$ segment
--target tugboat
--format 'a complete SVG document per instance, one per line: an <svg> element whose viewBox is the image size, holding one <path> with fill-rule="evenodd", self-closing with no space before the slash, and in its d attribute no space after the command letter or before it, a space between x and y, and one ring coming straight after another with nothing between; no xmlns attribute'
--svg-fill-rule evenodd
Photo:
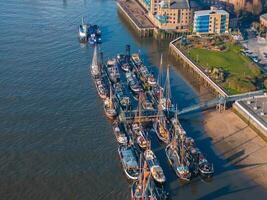
<svg viewBox="0 0 267 200"><path fill-rule="evenodd" d="M183 147L183 143L182 146L181 144L182 148L180 151L179 148L176 142L176 137L174 137L171 143L165 148L166 155L170 164L178 177L182 180L189 181L191 177L191 174L187 165L185 162L184 152Z"/></svg>
<svg viewBox="0 0 267 200"><path fill-rule="evenodd" d="M106 114L107 117L111 119L113 119L118 114L115 106L113 102L113 99L112 90L110 86L110 97L105 100L104 103L104 110Z"/></svg>
<svg viewBox="0 0 267 200"><path fill-rule="evenodd" d="M148 149L144 152L144 157L150 170L151 174L155 181L156 181L161 184L165 182L166 180L163 170L160 165L155 155L152 150Z"/></svg>
<svg viewBox="0 0 267 200"><path fill-rule="evenodd" d="M123 168L124 171L126 175L129 179L136 180L138 179L139 173L138 159L136 155L136 153L133 146L131 145L129 146L125 145L121 145L118 147L118 151L119 155Z"/></svg>
<svg viewBox="0 0 267 200"><path fill-rule="evenodd" d="M82 16L82 23L83 24L79 25L78 31L79 41L85 43L88 41L88 25L84 23L84 19Z"/></svg>
<svg viewBox="0 0 267 200"><path fill-rule="evenodd" d="M127 145L128 139L121 125L117 119L115 122L114 120L113 126L113 130L116 138L119 144Z"/></svg>

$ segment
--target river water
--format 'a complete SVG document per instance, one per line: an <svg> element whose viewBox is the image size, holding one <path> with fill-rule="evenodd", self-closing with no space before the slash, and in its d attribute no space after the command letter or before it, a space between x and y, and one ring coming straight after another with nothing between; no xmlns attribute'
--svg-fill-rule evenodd
<svg viewBox="0 0 267 200"><path fill-rule="evenodd" d="M156 41L152 39L139 39L117 12L115 1L111 0L10 0L6 1L0 0L0 199L6 200L15 199L68 199L72 200L81 199L125 200L130 198L130 186L123 173L117 154L117 144L113 135L110 123L103 114L102 103L96 94L95 88L91 79L88 75L88 70L92 55L92 47L80 45L77 39L77 27L80 23L82 15L89 23L96 23L100 25L103 33L103 43L101 47L106 59L124 51L125 44L130 44L134 52L140 50L142 57L151 70L157 72L158 68L160 53L164 52L164 65L171 64L175 66L180 65L167 56L167 43ZM202 124L202 117L200 112L185 116L181 121L189 135L194 137L199 147L214 164L216 172L212 182L203 182L199 177L184 185L179 182L167 163L164 153L164 147L154 140L152 145L162 165L167 177L167 187L171 195L171 199L253 199L266 199L266 192L243 175L219 156L212 144L211 139L206 136ZM188 82L176 67L172 67L171 72L172 95L179 108L189 106L199 102L199 93L206 95L206 91L198 87L193 87L194 80Z"/></svg>

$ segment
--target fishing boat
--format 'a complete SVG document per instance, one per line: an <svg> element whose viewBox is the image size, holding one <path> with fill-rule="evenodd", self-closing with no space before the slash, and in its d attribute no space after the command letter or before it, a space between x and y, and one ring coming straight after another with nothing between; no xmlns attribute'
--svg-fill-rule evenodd
<svg viewBox="0 0 267 200"><path fill-rule="evenodd" d="M170 140L171 140L170 133L167 127L166 120L167 120L163 113L161 109L159 109L158 119L154 122L153 127L156 134L159 139L163 142L167 144L169 144Z"/></svg>
<svg viewBox="0 0 267 200"><path fill-rule="evenodd" d="M112 83L116 83L120 80L120 76L119 71L117 67L117 64L116 59L111 59L107 61L107 63L106 67L107 73L109 78Z"/></svg>
<svg viewBox="0 0 267 200"><path fill-rule="evenodd" d="M155 78L151 73L149 76L148 74L147 80L148 84L152 86L155 86L157 83Z"/></svg>
<svg viewBox="0 0 267 200"><path fill-rule="evenodd" d="M183 148L180 152L178 145L177 147L176 138L174 138L172 142L165 148L165 152L169 162L176 174L181 180L189 181L191 177L191 174L187 165L184 158L184 152ZM182 145L183 147L183 144Z"/></svg>
<svg viewBox="0 0 267 200"><path fill-rule="evenodd" d="M168 196L162 185L160 188L157 184L156 185L150 171L148 167L146 162L144 162L143 167L140 163L140 172L139 175L138 180L133 183L131 189L131 200L166 200ZM141 161L139 162L142 163Z"/></svg>
<svg viewBox="0 0 267 200"><path fill-rule="evenodd" d="M88 33L89 43L93 45L94 44L100 43L102 42L101 37L101 31L98 25L89 25L88 29Z"/></svg>
<svg viewBox="0 0 267 200"><path fill-rule="evenodd" d="M113 119L116 115L117 117L118 112L117 114L116 106L114 105L112 92L111 86L110 89L110 97L105 100L104 103L104 110L106 114L107 117L111 119Z"/></svg>
<svg viewBox="0 0 267 200"><path fill-rule="evenodd" d="M83 24L79 25L78 31L79 41L82 42L87 42L88 38L88 25L84 23L84 19L82 16L82 23Z"/></svg>
<svg viewBox="0 0 267 200"><path fill-rule="evenodd" d="M154 110L153 104L149 97L145 94L146 95L142 95L145 97L142 98L142 102L141 105L142 103L142 108L145 110Z"/></svg>
<svg viewBox="0 0 267 200"><path fill-rule="evenodd" d="M155 155L152 150L148 149L144 152L144 157L147 163L150 170L151 174L155 181L157 181L159 183L164 183L166 180L163 170L159 164L159 163Z"/></svg>
<svg viewBox="0 0 267 200"><path fill-rule="evenodd" d="M214 169L212 163L211 165L199 150L199 159L198 166L199 172L201 176L201 177L206 178L210 178L212 177L214 173Z"/></svg>
<svg viewBox="0 0 267 200"><path fill-rule="evenodd" d="M132 129L134 134L135 134L136 142L138 145L142 150L146 150L150 146L150 142L147 136L147 134L141 123L142 112L141 107L141 100L142 98L140 94L139 97L138 102L138 106L137 108L138 112L136 112L136 114L134 118L134 121L132 125Z"/></svg>
<svg viewBox="0 0 267 200"><path fill-rule="evenodd" d="M137 67L141 65L142 65L142 61L141 60L139 54L132 54L132 59L134 63Z"/></svg>
<svg viewBox="0 0 267 200"><path fill-rule="evenodd" d="M126 175L129 179L136 180L138 179L139 173L138 159L135 152L134 148L131 144L130 146L125 145L121 145L118 147L118 151L119 155L123 168L124 171Z"/></svg>
<svg viewBox="0 0 267 200"><path fill-rule="evenodd" d="M149 142L147 136L147 135L144 130L140 130L138 133L138 135L136 137L136 141L139 147L144 150L148 148L149 144Z"/></svg>
<svg viewBox="0 0 267 200"><path fill-rule="evenodd" d="M118 99L120 104L123 109L128 109L130 105L130 99L128 94L127 93L127 92L123 86L119 81L117 84L116 82L115 86L114 84L115 94Z"/></svg>
<svg viewBox="0 0 267 200"><path fill-rule="evenodd" d="M107 88L105 82L104 84L104 79L103 81L102 77L98 77L100 78L95 78L95 83L97 90L98 94L100 97L100 98L104 100L108 98L109 96Z"/></svg>
<svg viewBox="0 0 267 200"><path fill-rule="evenodd" d="M100 72L100 68L98 62L97 50L97 46L95 46L94 49L93 57L91 67L91 72L92 76L93 76L95 77L100 75L101 74Z"/></svg>
<svg viewBox="0 0 267 200"><path fill-rule="evenodd" d="M142 88L138 82L137 78L136 77L133 73L129 72L127 72L126 75L127 82L131 90L136 94L138 94L143 91Z"/></svg>
<svg viewBox="0 0 267 200"><path fill-rule="evenodd" d="M121 66L121 67L124 72L128 72L131 71L131 65L130 67L129 63L123 63Z"/></svg>
<svg viewBox="0 0 267 200"><path fill-rule="evenodd" d="M116 120L115 122L114 120L113 126L113 130L116 138L119 144L127 145L128 139L126 134L123 129L123 126L120 124L118 120Z"/></svg>

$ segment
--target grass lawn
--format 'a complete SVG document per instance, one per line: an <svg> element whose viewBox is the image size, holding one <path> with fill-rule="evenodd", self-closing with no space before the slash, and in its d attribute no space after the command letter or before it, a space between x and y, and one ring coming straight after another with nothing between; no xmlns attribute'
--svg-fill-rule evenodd
<svg viewBox="0 0 267 200"><path fill-rule="evenodd" d="M198 60L198 64L199 64L204 67L209 67L207 68L215 67L219 68L220 67L232 75L235 75L239 77L242 76L253 75L253 73L250 68L251 62L247 57L240 54L240 46L228 45L229 49L223 52L207 50L208 49L201 49L193 48L189 50L189 53L192 58L196 61Z"/></svg>
<svg viewBox="0 0 267 200"><path fill-rule="evenodd" d="M244 55L240 54L241 47L230 43L226 45L228 47L226 51L216 51L204 49L196 48L189 48L189 56L194 60L201 66L207 68L222 68L225 72L227 74L226 79L223 83L220 83L225 89L230 94L234 94L252 91L256 89L257 85L255 84L255 80L260 76L261 70L256 66L253 63L249 58Z"/></svg>

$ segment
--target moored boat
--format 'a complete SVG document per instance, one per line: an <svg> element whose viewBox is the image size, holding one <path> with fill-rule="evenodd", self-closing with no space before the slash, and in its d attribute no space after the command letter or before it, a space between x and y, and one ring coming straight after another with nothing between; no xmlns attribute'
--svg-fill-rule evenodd
<svg viewBox="0 0 267 200"><path fill-rule="evenodd" d="M201 177L206 178L210 178L212 177L214 173L214 169L212 164L207 161L207 160L199 150L199 159L198 166L199 172L201 176Z"/></svg>
<svg viewBox="0 0 267 200"><path fill-rule="evenodd" d="M110 97L105 100L104 103L104 109L105 113L108 118L113 119L118 114L117 111L116 107L114 103L114 99L112 94L112 90L110 86Z"/></svg>
<svg viewBox="0 0 267 200"><path fill-rule="evenodd" d="M117 83L114 85L115 93L115 94L118 99L120 104L123 109L128 109L130 105L130 100L129 96L126 91L124 87L121 83L117 82L119 83Z"/></svg>
<svg viewBox="0 0 267 200"><path fill-rule="evenodd" d="M97 46L94 47L94 51L91 67L91 72L92 76L93 76L95 77L100 76L101 72L100 67L98 63L97 47Z"/></svg>
<svg viewBox="0 0 267 200"><path fill-rule="evenodd" d="M147 163L148 162L144 161L144 164L140 166L140 173L137 181L136 181L132 184L131 191L131 200L166 200L168 196L162 185L160 188L157 184L156 185L150 171L148 168Z"/></svg>
<svg viewBox="0 0 267 200"><path fill-rule="evenodd" d="M155 155L152 150L148 149L144 152L144 157L150 170L151 174L155 181L157 181L159 183L164 183L166 180L163 170L160 165Z"/></svg>
<svg viewBox="0 0 267 200"><path fill-rule="evenodd" d="M118 147L118 151L119 155L123 168L124 171L126 175L129 179L136 180L138 179L139 173L138 159L133 146L121 145Z"/></svg>
<svg viewBox="0 0 267 200"><path fill-rule="evenodd" d="M116 59L110 59L112 60L108 60L107 63L106 67L107 73L109 78L112 83L117 83L120 79L120 75L118 70L117 65Z"/></svg>
<svg viewBox="0 0 267 200"><path fill-rule="evenodd" d="M136 137L136 141L139 147L144 150L148 148L149 146L149 141L145 132L143 131L145 130L140 130L137 136Z"/></svg>
<svg viewBox="0 0 267 200"><path fill-rule="evenodd" d="M84 23L84 19L82 16L82 23L83 24L79 25L78 31L79 41L82 42L87 42L88 38L88 25Z"/></svg>
<svg viewBox="0 0 267 200"><path fill-rule="evenodd" d="M153 127L156 134L159 139L163 142L167 144L169 143L171 138L170 137L170 133L167 128L166 126L166 122L163 120L167 120L165 119L160 119L155 122L154 121Z"/></svg>
<svg viewBox="0 0 267 200"><path fill-rule="evenodd" d="M98 94L100 97L100 98L104 100L109 97L108 91L106 85L102 79L101 76L100 78L96 78L95 80L95 84L97 89Z"/></svg>
<svg viewBox="0 0 267 200"><path fill-rule="evenodd" d="M128 143L128 139L126 133L124 132L123 127L119 122L117 119L115 122L114 120L113 126L113 130L116 138L119 144L127 145L126 144Z"/></svg>
<svg viewBox="0 0 267 200"><path fill-rule="evenodd" d="M179 148L176 143L176 138L174 138L172 142L165 148L165 152L169 162L176 174L181 180L189 181L191 177L191 174L187 165L185 162L185 159L183 153L185 152L179 150Z"/></svg>

